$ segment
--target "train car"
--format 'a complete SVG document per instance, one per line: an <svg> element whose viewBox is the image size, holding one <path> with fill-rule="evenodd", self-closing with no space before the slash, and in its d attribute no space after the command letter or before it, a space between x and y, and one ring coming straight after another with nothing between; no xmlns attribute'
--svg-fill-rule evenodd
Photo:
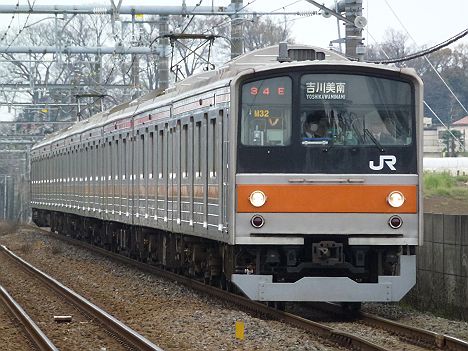
<svg viewBox="0 0 468 351"><path fill-rule="evenodd" d="M416 282L416 247L422 243L421 193L422 159L422 82L413 70L351 61L332 51L313 47L282 44L245 54L218 69L189 77L163 92L155 92L91 117L38 143L31 151L33 220L40 226L50 226L53 231L79 238L120 253L228 288L238 289L251 299L262 301L329 301L348 302L400 300Z"/></svg>

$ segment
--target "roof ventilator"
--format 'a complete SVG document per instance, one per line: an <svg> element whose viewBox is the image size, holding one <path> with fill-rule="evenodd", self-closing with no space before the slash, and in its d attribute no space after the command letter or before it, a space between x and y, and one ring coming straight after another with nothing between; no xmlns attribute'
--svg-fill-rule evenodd
<svg viewBox="0 0 468 351"><path fill-rule="evenodd" d="M299 61L304 61L311 60L309 61L318 60L325 60L325 53L318 51L318 52L313 49L307 48L309 49L288 49L287 42L280 42L279 45L279 54L277 60L282 63L284 62Z"/></svg>

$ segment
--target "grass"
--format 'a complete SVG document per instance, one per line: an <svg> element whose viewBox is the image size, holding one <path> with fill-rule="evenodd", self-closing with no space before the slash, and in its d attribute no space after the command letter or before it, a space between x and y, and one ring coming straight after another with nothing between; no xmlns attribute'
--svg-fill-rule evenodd
<svg viewBox="0 0 468 351"><path fill-rule="evenodd" d="M453 176L448 173L438 173L426 172L423 177L424 185L424 192L425 196L441 196L453 198L462 200L464 199L468 199L468 185L464 184L468 182L468 176Z"/></svg>

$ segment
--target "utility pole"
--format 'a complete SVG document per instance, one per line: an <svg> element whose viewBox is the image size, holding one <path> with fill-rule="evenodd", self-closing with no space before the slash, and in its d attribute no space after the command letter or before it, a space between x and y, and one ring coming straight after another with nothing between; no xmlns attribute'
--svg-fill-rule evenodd
<svg viewBox="0 0 468 351"><path fill-rule="evenodd" d="M344 7L345 17L350 21L345 23L346 56L362 60L365 53L365 49L363 45L362 31L363 27L368 23L362 16L362 0L346 0L339 2L339 6Z"/></svg>
<svg viewBox="0 0 468 351"><path fill-rule="evenodd" d="M4 195L3 212L3 219L6 220L7 218L7 183L7 175L4 175Z"/></svg>
<svg viewBox="0 0 468 351"><path fill-rule="evenodd" d="M167 89L169 85L169 59L168 54L169 42L169 38L165 37L165 35L169 34L168 16L159 16L159 40L158 38L159 46L158 44L159 59L158 70L159 74L158 81L158 85L159 89Z"/></svg>
<svg viewBox="0 0 468 351"><path fill-rule="evenodd" d="M101 85L102 85L102 57L103 56L98 53L95 57L96 63L95 61L94 69L95 67L95 72L94 76L96 87L97 85L96 93L103 95L104 91ZM103 111L103 98L101 98L100 101L96 101L95 108L95 109L99 111Z"/></svg>
<svg viewBox="0 0 468 351"><path fill-rule="evenodd" d="M140 87L139 76L139 56L136 54L132 54L131 59L131 65L132 72L131 79L132 85L134 89L134 93L132 95L132 99L133 99L137 98L139 94L138 91ZM139 42L139 38L137 39L135 31L135 13L132 13L132 41L134 45L138 43Z"/></svg>
<svg viewBox="0 0 468 351"><path fill-rule="evenodd" d="M346 27L345 30L346 56L352 58L360 60L358 61L363 61L365 52L365 48L363 44L362 30L367 24L367 19L362 16L362 0L340 0L335 4L336 11L330 9L314 0L305 0L308 2L321 9L322 11L322 15L327 18L331 16L331 15L344 22ZM345 13L345 16L342 16L341 13ZM336 40L331 42L337 42Z"/></svg>
<svg viewBox="0 0 468 351"><path fill-rule="evenodd" d="M243 18L239 13L243 6L243 0L231 0L231 6L233 11L235 11L235 14L231 15L231 59L241 55L244 53L243 27Z"/></svg>

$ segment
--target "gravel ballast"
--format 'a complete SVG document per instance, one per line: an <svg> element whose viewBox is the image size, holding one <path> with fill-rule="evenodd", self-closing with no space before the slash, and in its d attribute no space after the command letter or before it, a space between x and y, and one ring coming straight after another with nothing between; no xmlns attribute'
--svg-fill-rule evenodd
<svg viewBox="0 0 468 351"><path fill-rule="evenodd" d="M227 350L343 350L314 335L309 334L280 322L263 320L252 316L224 303L199 294L185 287L137 270L59 241L52 236L27 229L21 229L16 232L0 236L0 243L5 245L35 266L57 279L111 314L165 350ZM245 340L237 340L235 336L235 321L243 321L245 325Z"/></svg>
<svg viewBox="0 0 468 351"><path fill-rule="evenodd" d="M26 229L22 229L14 233L0 236L0 243L4 244L30 262L78 292L166 350L340 350L326 341L280 322L268 321L253 317L227 304L199 294L181 285L173 283L62 242L52 236ZM374 304L363 304L363 311L373 313L411 325L468 340L468 323L460 321L453 321L401 307L397 304ZM379 338L389 338L383 344L390 348L398 346L398 338L370 330L366 325L357 323L349 326L342 324L343 329L351 328L350 332L357 333L377 343ZM245 322L245 340L241 341L235 339L235 322L240 320Z"/></svg>
<svg viewBox="0 0 468 351"><path fill-rule="evenodd" d="M31 342L26 335L26 331L21 327L20 322L13 317L5 306L0 301L0 343L2 350L34 350Z"/></svg>

